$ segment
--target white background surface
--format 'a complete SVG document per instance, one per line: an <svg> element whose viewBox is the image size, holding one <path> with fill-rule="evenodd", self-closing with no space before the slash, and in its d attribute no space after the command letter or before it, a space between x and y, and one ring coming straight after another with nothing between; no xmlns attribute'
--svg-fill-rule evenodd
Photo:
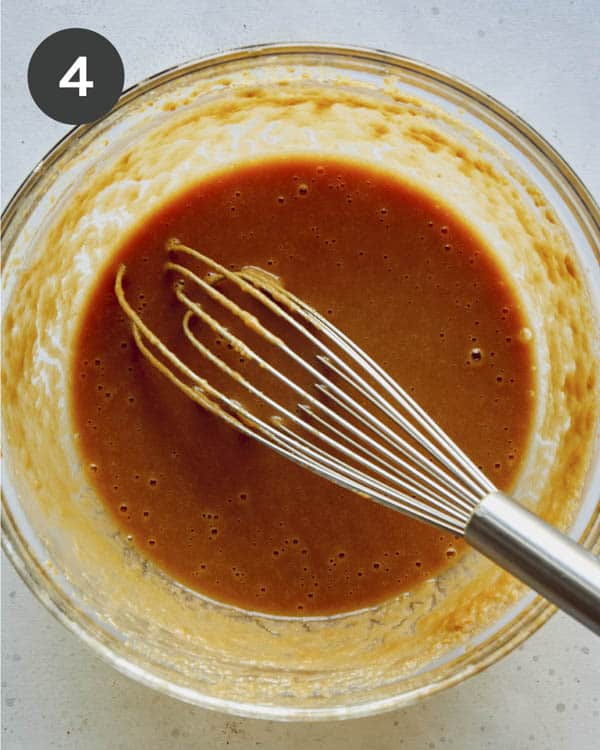
<svg viewBox="0 0 600 750"><path fill-rule="evenodd" d="M511 107L542 133L572 165L596 197L600 196L600 6L597 0L565 2L526 0L475 2L311 1L110 0L46 1L3 0L2 95L3 205L37 161L68 128L45 118L29 97L26 82L27 62L38 43L49 34L64 27L83 26L103 33L115 44L125 62L126 86L173 64L232 47L271 41L326 41L378 47L420 59L470 81ZM345 750L522 748L591 750L598 747L600 723L600 641L561 613L519 649L483 673L416 706L378 717L341 723L281 724L231 718L184 705L125 679L103 663L52 618L32 596L4 558L2 573L2 739L5 750L132 748L289 748Z"/></svg>

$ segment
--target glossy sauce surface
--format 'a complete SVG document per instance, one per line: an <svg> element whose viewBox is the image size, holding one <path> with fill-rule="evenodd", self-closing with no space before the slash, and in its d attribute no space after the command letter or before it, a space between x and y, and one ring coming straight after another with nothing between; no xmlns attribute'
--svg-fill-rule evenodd
<svg viewBox="0 0 600 750"><path fill-rule="evenodd" d="M277 274L285 286L324 314L368 352L421 403L500 488L509 489L528 441L533 405L532 352L525 321L506 280L482 244L455 215L429 197L378 172L344 161L299 159L248 166L206 180L153 214L126 242L97 284L82 317L73 363L72 395L80 449L92 482L131 543L180 582L211 597L252 610L291 615L330 614L372 605L404 591L453 563L464 547L460 540L347 492L296 466L235 431L188 400L142 358L133 341L130 327L112 291L117 264L127 264L127 295L147 323L183 357L190 357L181 329L182 309L172 293L173 278L163 273L166 240L174 236L234 269L250 264Z"/></svg>

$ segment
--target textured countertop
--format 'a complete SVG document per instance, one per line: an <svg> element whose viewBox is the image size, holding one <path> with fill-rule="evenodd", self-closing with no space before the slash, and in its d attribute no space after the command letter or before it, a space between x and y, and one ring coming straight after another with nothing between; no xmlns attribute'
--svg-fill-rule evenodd
<svg viewBox="0 0 600 750"><path fill-rule="evenodd" d="M81 26L101 32L115 44L124 61L127 86L155 72L191 58L237 46L274 41L325 41L378 47L423 60L467 80L504 102L534 126L567 160L598 199L600 195L600 12L597 0L566 2L527 0L443 2L346 1L196 0L127 0L47 0L43 2L4 0L2 38L2 205L35 164L68 128L46 118L31 101L26 84L27 63L41 39L62 28ZM60 626L34 598L3 557L2 576L2 744L5 749L81 748L92 750L108 748L225 748L384 750L401 747L470 750L482 748L534 748L591 750L597 747L600 724L600 641L560 613L532 638L499 663L461 685L407 709L372 718L339 723L284 724L232 718L185 705L128 680L97 659L77 638Z"/></svg>

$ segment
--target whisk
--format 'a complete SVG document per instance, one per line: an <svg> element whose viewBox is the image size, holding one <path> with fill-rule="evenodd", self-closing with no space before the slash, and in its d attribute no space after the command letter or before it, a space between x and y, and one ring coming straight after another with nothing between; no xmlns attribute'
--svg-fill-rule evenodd
<svg viewBox="0 0 600 750"><path fill-rule="evenodd" d="M166 243L169 256L164 268L177 276L172 289L183 310L182 325L184 336L195 350L265 408L253 409L214 386L181 359L152 331L128 301L124 288L125 266L119 267L114 288L120 305L132 324L133 336L141 354L189 398L236 429L296 463L341 486L381 504L465 538L469 544L600 635L600 560L500 491L411 396L372 359L330 321L282 286L276 277L253 266L234 271L173 238ZM203 342L193 328L202 323L245 361L253 362L286 388L293 397L293 407L280 402ZM254 336L258 336L310 377L311 385L303 386L219 321L197 298L198 294L222 307ZM221 282L235 287L287 325L314 349L314 360L305 357L257 317L232 299ZM182 256L208 269L203 277L181 261ZM270 415L260 416L266 407Z"/></svg>

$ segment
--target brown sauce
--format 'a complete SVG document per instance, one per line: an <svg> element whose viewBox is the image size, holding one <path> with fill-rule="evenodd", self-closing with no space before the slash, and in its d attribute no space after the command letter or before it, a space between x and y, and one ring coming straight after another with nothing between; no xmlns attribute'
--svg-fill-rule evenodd
<svg viewBox="0 0 600 750"><path fill-rule="evenodd" d="M73 363L73 402L79 445L90 479L130 543L183 584L213 598L248 609L290 615L337 613L375 604L408 589L454 562L464 547L461 540L339 488L293 464L221 423L184 397L140 356L112 288L118 263L127 263L127 294L147 323L177 350L182 350L181 307L173 298L172 281L163 274L166 240L174 236L234 269L251 263L278 275L287 287L328 317L388 370L435 418L501 489L509 489L524 453L532 415L532 347L520 333L526 323L510 287L487 250L458 217L426 195L376 171L346 162L305 158L244 167L200 183L152 215L129 237L97 284L82 317Z"/></svg>

